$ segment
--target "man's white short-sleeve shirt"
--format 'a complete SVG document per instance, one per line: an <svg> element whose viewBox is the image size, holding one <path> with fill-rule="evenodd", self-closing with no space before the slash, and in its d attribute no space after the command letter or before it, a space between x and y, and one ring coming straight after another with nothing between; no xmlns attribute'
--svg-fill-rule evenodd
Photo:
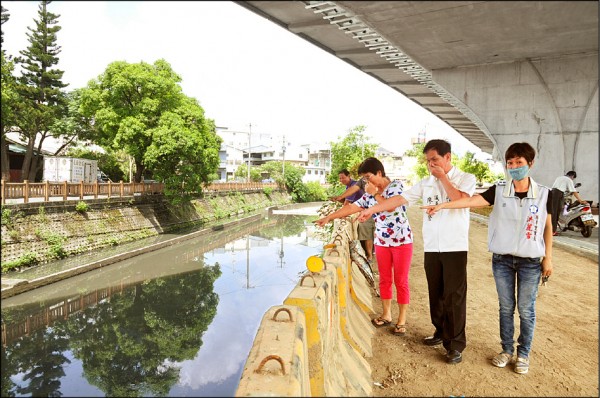
<svg viewBox="0 0 600 398"><path fill-rule="evenodd" d="M570 177L566 176L559 176L555 181L552 187L552 188L556 188L560 190L564 193L568 193L576 191L573 180Z"/></svg>
<svg viewBox="0 0 600 398"><path fill-rule="evenodd" d="M469 208L463 209L444 209L431 216L424 214L422 232L425 252L441 252L468 251L470 215ZM450 200L441 182L433 175L422 180L401 194L411 205L421 200L423 205L433 205ZM447 174L450 181L455 188L471 196L475 193L476 180L474 175L462 171L453 166Z"/></svg>

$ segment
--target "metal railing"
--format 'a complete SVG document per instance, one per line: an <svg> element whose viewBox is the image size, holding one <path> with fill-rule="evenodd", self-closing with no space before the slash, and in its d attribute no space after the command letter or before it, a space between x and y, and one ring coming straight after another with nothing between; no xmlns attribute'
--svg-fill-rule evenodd
<svg viewBox="0 0 600 398"><path fill-rule="evenodd" d="M122 181L118 183L109 182L105 183L96 182L92 183L50 182L49 181L33 183L26 180L21 183L10 183L2 180L0 189L1 201L3 205L9 202L28 203L32 201L42 202L79 199L90 199L120 197L129 197L137 195L145 195L162 194L164 190L164 184L159 182L126 183ZM203 192L242 191L251 191L260 190L266 187L270 187L274 189L278 187L276 183L246 182L216 182L203 187Z"/></svg>

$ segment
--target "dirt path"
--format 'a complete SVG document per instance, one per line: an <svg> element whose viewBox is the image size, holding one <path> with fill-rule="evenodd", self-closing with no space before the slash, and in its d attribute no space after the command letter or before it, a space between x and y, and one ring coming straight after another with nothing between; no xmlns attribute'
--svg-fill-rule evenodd
<svg viewBox="0 0 600 398"><path fill-rule="evenodd" d="M408 316L408 334L403 337L393 336L387 328L377 329L373 340L373 357L367 359L371 365L373 380L383 384L383 388L374 386L374 396L447 396L530 396L598 396L598 262L574 255L555 246L553 255L554 273L545 287L541 285L537 305L537 322L530 359L531 365L529 373L523 376L514 373L512 364L503 369L492 366L490 359L501 350L499 336L497 295L491 269L491 255L487 250L487 225L471 221L468 272L467 332L467 347L463 353L463 363L449 366L444 360L445 350L442 346L430 347L422 345L422 339L434 332L430 322L427 288L423 266L423 248L421 230L421 212L416 208L410 208L409 218L416 236L410 276L411 300ZM381 311L381 301L373 297L375 311ZM397 318L397 306L394 306L393 317ZM516 316L516 333L518 333L518 316Z"/></svg>

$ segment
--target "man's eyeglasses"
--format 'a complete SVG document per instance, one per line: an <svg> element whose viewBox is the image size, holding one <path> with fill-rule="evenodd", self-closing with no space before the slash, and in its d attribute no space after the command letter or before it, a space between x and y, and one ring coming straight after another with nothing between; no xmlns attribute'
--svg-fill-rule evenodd
<svg viewBox="0 0 600 398"><path fill-rule="evenodd" d="M371 174L369 175L364 175L361 179L363 182L368 183L371 178L373 175Z"/></svg>

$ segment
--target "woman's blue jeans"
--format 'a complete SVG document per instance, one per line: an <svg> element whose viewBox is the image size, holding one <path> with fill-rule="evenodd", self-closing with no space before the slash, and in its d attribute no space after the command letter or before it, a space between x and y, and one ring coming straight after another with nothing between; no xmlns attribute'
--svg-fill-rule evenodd
<svg viewBox="0 0 600 398"><path fill-rule="evenodd" d="M512 355L514 351L514 317L515 305L518 309L520 322L520 330L518 339L517 356L528 358L533 338L536 319L535 305L541 276L541 258L527 258L508 255L501 255L493 253L492 266L499 302L499 321L502 350Z"/></svg>

